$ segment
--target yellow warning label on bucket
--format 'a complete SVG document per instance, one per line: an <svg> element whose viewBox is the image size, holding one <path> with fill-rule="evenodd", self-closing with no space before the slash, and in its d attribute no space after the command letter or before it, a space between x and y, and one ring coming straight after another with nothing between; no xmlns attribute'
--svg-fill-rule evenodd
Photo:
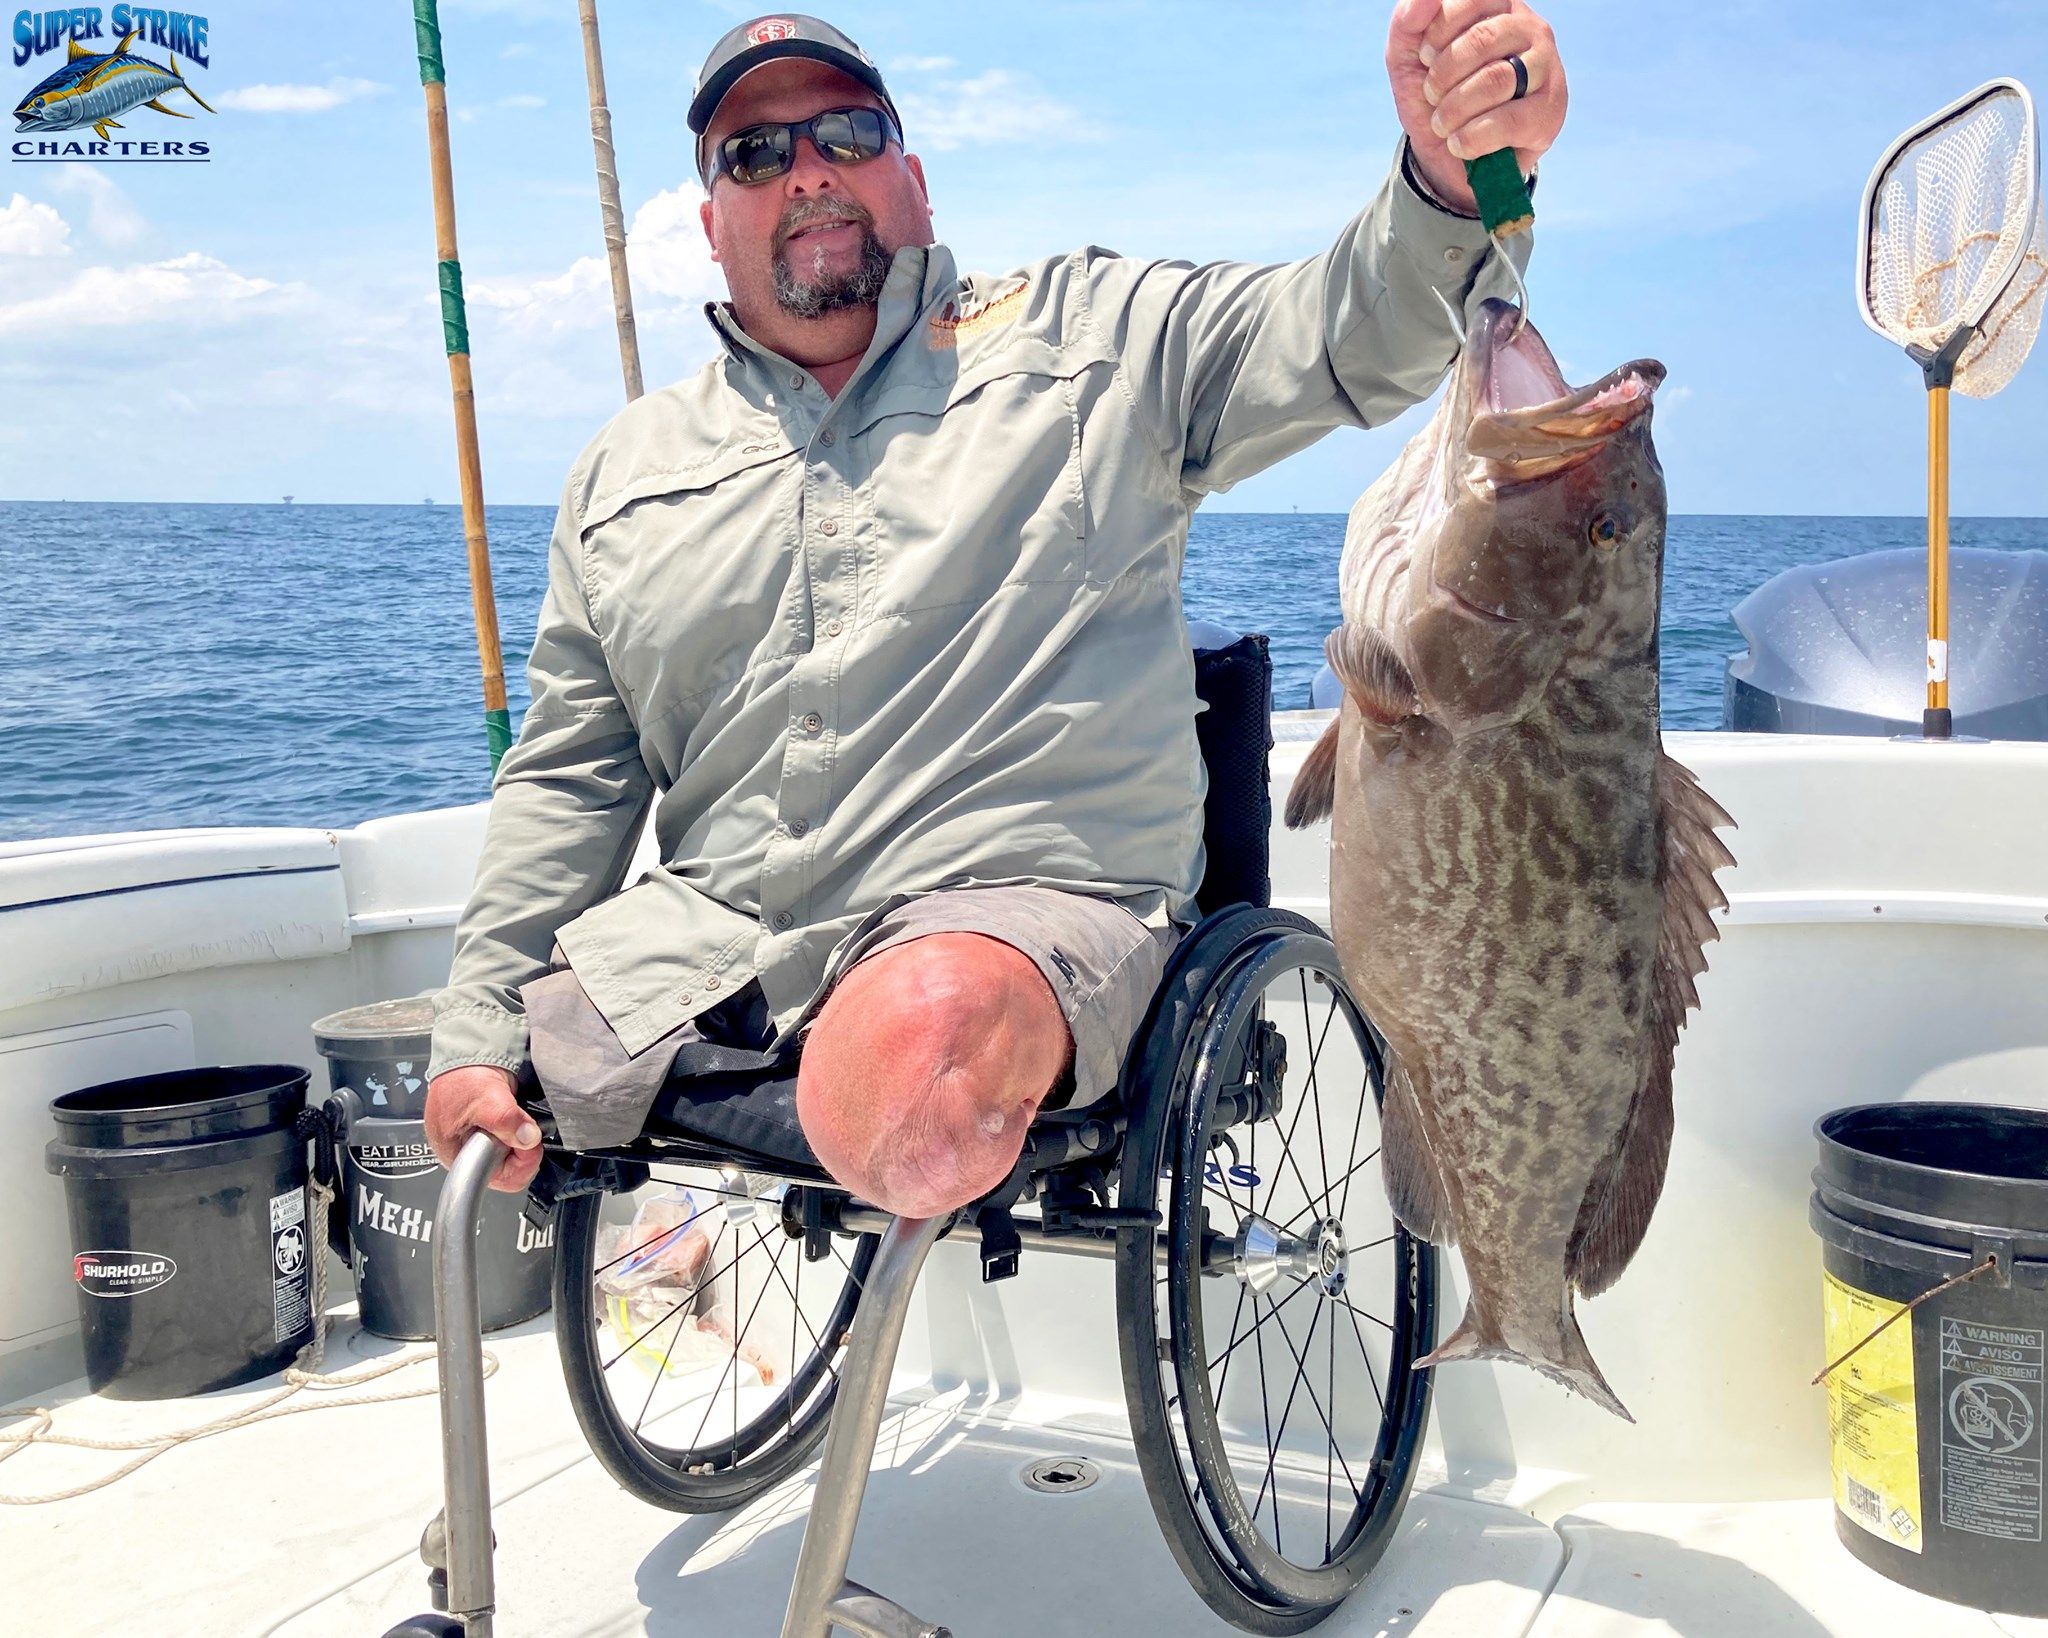
<svg viewBox="0 0 2048 1638"><path fill-rule="evenodd" d="M1911 1323L1907 1318L1888 1326L1828 1376L1829 1408L1834 1496L1839 1511L1852 1522L1896 1546L1915 1553L1922 1551L1922 1523ZM1826 1355L1830 1361L1850 1352L1903 1307L1823 1275Z"/></svg>

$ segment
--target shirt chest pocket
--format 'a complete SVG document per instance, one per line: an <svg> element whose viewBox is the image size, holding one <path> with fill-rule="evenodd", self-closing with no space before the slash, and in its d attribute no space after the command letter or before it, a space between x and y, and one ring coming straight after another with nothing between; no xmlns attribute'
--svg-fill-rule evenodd
<svg viewBox="0 0 2048 1638"><path fill-rule="evenodd" d="M801 624L792 605L792 572L800 495L800 458L784 439L772 436L734 441L705 460L677 469L639 474L627 487L593 505L585 522L593 609L607 642L607 658L644 731L675 740L724 692L744 685L747 676L799 646Z"/></svg>
<svg viewBox="0 0 2048 1638"><path fill-rule="evenodd" d="M864 432L873 477L868 499L871 510L862 564L864 613L875 618L986 600L1005 586L1078 585L1089 573L1090 510L1083 480L1081 378L1091 362L1041 345L1027 345L966 371L951 382L900 386L877 397Z"/></svg>

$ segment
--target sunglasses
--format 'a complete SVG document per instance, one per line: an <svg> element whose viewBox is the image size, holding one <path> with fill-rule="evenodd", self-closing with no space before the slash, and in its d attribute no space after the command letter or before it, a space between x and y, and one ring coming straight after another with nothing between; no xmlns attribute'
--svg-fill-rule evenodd
<svg viewBox="0 0 2048 1638"><path fill-rule="evenodd" d="M825 160L840 165L863 163L879 156L891 140L901 143L901 132L885 112L868 108L848 108L823 111L809 120L787 123L764 123L743 129L720 142L713 157L712 178L724 173L742 186L756 186L786 174L794 164L798 138L808 136Z"/></svg>

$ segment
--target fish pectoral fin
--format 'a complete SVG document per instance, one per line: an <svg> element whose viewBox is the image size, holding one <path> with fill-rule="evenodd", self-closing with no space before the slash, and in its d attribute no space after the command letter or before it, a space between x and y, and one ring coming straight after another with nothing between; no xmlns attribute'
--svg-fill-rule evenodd
<svg viewBox="0 0 2048 1638"><path fill-rule="evenodd" d="M192 118L193 116L178 111L172 110L165 106L159 98L152 98L145 102L143 106L173 117Z"/></svg>
<svg viewBox="0 0 2048 1638"><path fill-rule="evenodd" d="M1335 674L1368 720L1386 728L1421 712L1421 702L1411 673L1385 637L1374 628L1347 620L1327 637L1324 652Z"/></svg>
<svg viewBox="0 0 2048 1638"><path fill-rule="evenodd" d="M139 29L131 29L125 33L109 55L118 56L126 52L137 36Z"/></svg>
<svg viewBox="0 0 2048 1638"><path fill-rule="evenodd" d="M1703 946L1718 937L1711 912L1728 904L1713 875L1735 861L1714 831L1734 821L1702 790L1689 770L1667 756L1660 756L1655 778L1660 820L1662 908L1658 948L1651 976L1643 1077L1615 1150L1589 1186L1573 1236L1571 1274L1578 1291L1590 1296L1612 1286L1640 1247L1663 1184L1673 1127L1672 1070L1678 1038L1688 1011L1699 1002L1695 980L1707 967Z"/></svg>
<svg viewBox="0 0 2048 1638"><path fill-rule="evenodd" d="M1334 807L1335 774L1340 722L1333 720L1309 752L1290 789L1284 811L1284 821L1288 828L1299 829L1330 816Z"/></svg>
<svg viewBox="0 0 2048 1638"><path fill-rule="evenodd" d="M1391 1207L1400 1223L1414 1236L1445 1247L1456 1244L1457 1236L1442 1172L1424 1126L1419 1098L1405 1070L1397 1060L1390 1063L1384 1090L1381 1139L1383 1178Z"/></svg>

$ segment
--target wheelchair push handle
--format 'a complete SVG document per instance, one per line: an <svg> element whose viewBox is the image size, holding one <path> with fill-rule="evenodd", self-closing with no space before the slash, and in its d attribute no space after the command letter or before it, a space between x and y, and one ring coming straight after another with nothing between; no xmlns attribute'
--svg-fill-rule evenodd
<svg viewBox="0 0 2048 1638"><path fill-rule="evenodd" d="M438 1206L434 1253L434 1279L444 1477L445 1535L448 1609L474 1638L489 1634L494 1591L476 1227L488 1182L510 1148L488 1132L475 1132L466 1139L444 1185Z"/></svg>

